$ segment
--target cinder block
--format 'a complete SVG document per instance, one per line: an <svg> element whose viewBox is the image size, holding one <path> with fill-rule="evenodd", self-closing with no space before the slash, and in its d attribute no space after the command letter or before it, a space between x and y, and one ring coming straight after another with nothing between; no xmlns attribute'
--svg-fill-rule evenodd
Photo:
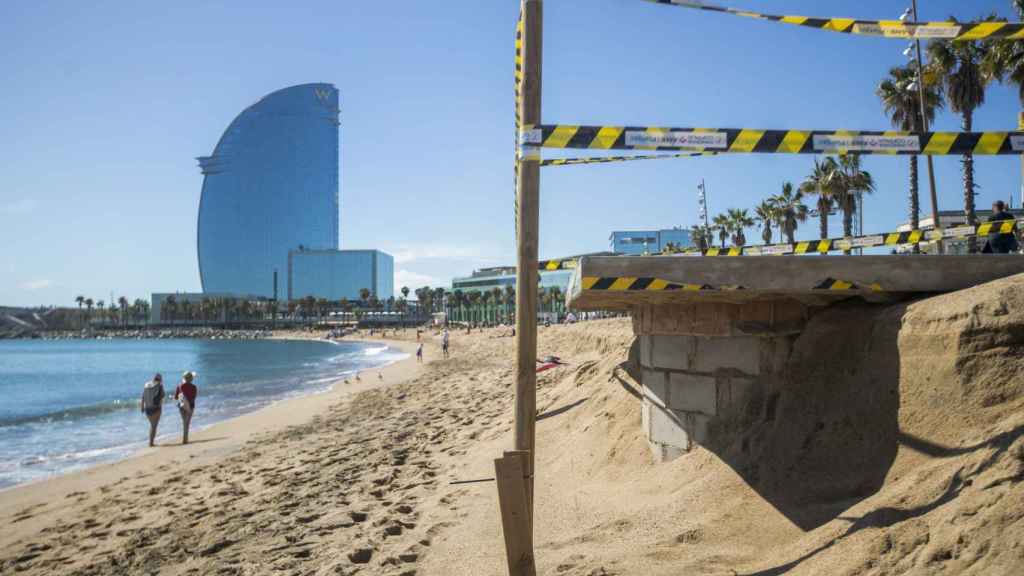
<svg viewBox="0 0 1024 576"><path fill-rule="evenodd" d="M754 386L758 385L756 380L741 377L729 376L717 378L717 383L718 413L715 415L721 415L731 411L741 410L751 396Z"/></svg>
<svg viewBox="0 0 1024 576"><path fill-rule="evenodd" d="M777 374L782 372L789 357L791 350L792 342L790 338L783 336L773 338L768 338L762 339L761 346L760 374Z"/></svg>
<svg viewBox="0 0 1024 576"><path fill-rule="evenodd" d="M669 409L691 412L698 412L712 416L718 415L718 401L717 384L714 377L689 374L671 373L669 383L669 401L668 405Z"/></svg>
<svg viewBox="0 0 1024 576"><path fill-rule="evenodd" d="M663 408L667 406L669 393L668 386L668 373L655 370L644 369L642 372L642 381L643 393L645 400Z"/></svg>
<svg viewBox="0 0 1024 576"><path fill-rule="evenodd" d="M652 356L652 351L654 336L648 335L639 336L640 342L640 358L641 366L648 368L654 367Z"/></svg>
<svg viewBox="0 0 1024 576"><path fill-rule="evenodd" d="M650 432L649 441L671 446L686 450L691 449L691 437L685 426L685 419L680 419L680 413L652 406L650 413Z"/></svg>
<svg viewBox="0 0 1024 576"><path fill-rule="evenodd" d="M688 437L691 449L693 444L707 444L709 437L709 429L712 418L706 415L692 412L676 412L676 419L682 422Z"/></svg>
<svg viewBox="0 0 1024 576"><path fill-rule="evenodd" d="M650 412L652 408L652 404L649 401L645 400L641 402L642 429L646 438L650 439L651 430L650 429ZM658 409L656 406L654 409Z"/></svg>
<svg viewBox="0 0 1024 576"><path fill-rule="evenodd" d="M688 451L677 447L676 447L649 441L649 447L651 451L653 458L656 462L663 463L671 461L681 456Z"/></svg>
<svg viewBox="0 0 1024 576"><path fill-rule="evenodd" d="M686 370L690 368L695 352L695 337L689 336L654 336L652 343L652 367L674 370Z"/></svg>
<svg viewBox="0 0 1024 576"><path fill-rule="evenodd" d="M756 375L760 374L761 356L761 339L754 337L732 337L728 338L696 338L696 350L692 370L697 372L714 373L719 370L736 370L749 375Z"/></svg>

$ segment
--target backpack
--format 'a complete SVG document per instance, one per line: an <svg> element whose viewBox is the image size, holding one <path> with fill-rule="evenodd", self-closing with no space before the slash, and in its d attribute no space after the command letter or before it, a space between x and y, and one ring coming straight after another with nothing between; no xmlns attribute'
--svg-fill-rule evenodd
<svg viewBox="0 0 1024 576"><path fill-rule="evenodd" d="M144 387L143 400L143 405L145 410L148 411L156 410L161 408L164 395L164 392L162 384L150 382Z"/></svg>

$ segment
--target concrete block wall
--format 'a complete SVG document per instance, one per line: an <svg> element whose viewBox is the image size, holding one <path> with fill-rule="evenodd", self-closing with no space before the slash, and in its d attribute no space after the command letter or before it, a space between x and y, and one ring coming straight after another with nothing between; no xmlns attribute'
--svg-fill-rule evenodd
<svg viewBox="0 0 1024 576"><path fill-rule="evenodd" d="M740 319L749 318L751 311L726 308L716 327L714 318L703 318L700 334L664 333L639 333L641 373L643 393L642 424L654 455L660 461L672 460L699 444L710 442L715 429L727 429L746 412L746 405L759 390L768 386L768 380L781 372L789 355L792 338L790 329L784 334L776 334L764 329L757 335L747 335L729 325ZM673 322L655 317L653 324L664 326Z"/></svg>

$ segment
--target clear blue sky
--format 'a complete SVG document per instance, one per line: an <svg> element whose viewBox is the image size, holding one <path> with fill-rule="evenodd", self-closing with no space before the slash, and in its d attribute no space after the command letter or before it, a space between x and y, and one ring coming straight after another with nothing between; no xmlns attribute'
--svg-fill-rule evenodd
<svg viewBox="0 0 1024 576"><path fill-rule="evenodd" d="M71 304L74 295L147 297L150 291L199 290L194 237L201 179L193 157L210 153L225 127L245 107L272 90L304 82L331 82L341 90L341 216L343 248L379 247L396 255L397 286L439 285L478 266L514 263L511 175L512 131L512 49L518 0L401 1L389 2L5 2L0 5L0 111L0 305ZM903 63L904 41L847 36L630 0L546 0L544 120L561 123L832 129L888 129L873 89L890 66ZM695 224L697 184L703 177L709 184L712 211L751 206L788 180L799 181L809 172L814 157L758 155L544 169L542 178L541 257L606 249L610 230ZM890 230L906 218L907 163L903 158L867 157L865 163L880 185L867 204L866 232ZM727 4L764 12L895 19L910 1L730 0ZM1017 158L978 158L979 206L1017 192L1021 180ZM1009 18L1010 0L921 0L922 19L973 18L993 10ZM975 129L1012 130L1020 106L1012 89L995 86L976 118ZM940 207L955 210L963 201L958 158L937 159ZM958 130L959 118L943 112L936 129ZM813 237L817 226L809 221L798 236ZM923 210L930 210L923 180Z"/></svg>

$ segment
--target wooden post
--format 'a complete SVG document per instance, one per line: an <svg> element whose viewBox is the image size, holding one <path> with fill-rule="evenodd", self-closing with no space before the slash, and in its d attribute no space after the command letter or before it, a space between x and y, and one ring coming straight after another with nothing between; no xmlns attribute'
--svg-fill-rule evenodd
<svg viewBox="0 0 1024 576"><path fill-rule="evenodd" d="M505 452L504 458L495 459L495 473L503 533L506 546L507 562L510 576L535 576L536 572L533 554L532 532L529 519L530 501L527 495L527 479L525 475L525 468L529 461L529 453L522 451Z"/></svg>
<svg viewBox="0 0 1024 576"><path fill-rule="evenodd" d="M514 445L515 450L528 452L525 474L527 478L527 501L532 504L535 452L537 325L539 194L540 165L538 155L527 153L522 155L518 170L517 200L518 205L517 240L516 321L516 340L517 350ZM523 0L523 47L522 82L519 115L523 126L541 124L542 30L543 0ZM529 509L529 525L532 533L533 512Z"/></svg>

